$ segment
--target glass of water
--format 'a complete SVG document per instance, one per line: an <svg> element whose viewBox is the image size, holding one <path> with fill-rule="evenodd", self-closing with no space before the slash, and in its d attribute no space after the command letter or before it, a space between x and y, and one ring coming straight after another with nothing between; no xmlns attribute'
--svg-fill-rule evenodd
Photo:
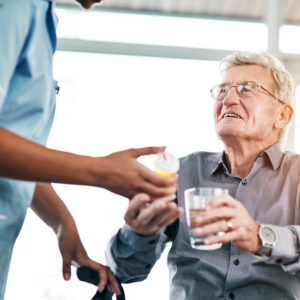
<svg viewBox="0 0 300 300"><path fill-rule="evenodd" d="M199 214L200 212L205 211L206 204L214 197L222 195L228 195L228 190L220 188L196 187L197 188L192 188L185 190L184 194L185 198L185 203L187 222L189 227L193 224L194 220ZM218 243L210 245L204 245L204 239L215 234L211 234L202 236L198 236L194 235L193 229L191 227L189 230L189 235L191 246L192 248L202 250L214 250L220 248L222 245L222 243ZM222 232L218 232L217 235L221 235L225 233Z"/></svg>

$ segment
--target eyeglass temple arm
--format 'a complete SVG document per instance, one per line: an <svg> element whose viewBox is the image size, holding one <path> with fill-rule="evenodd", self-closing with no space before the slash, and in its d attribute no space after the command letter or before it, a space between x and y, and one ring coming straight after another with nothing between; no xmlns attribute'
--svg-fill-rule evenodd
<svg viewBox="0 0 300 300"><path fill-rule="evenodd" d="M285 104L285 102L281 100L270 92L265 88L263 86L259 85L258 86L265 91L271 96L282 104Z"/></svg>

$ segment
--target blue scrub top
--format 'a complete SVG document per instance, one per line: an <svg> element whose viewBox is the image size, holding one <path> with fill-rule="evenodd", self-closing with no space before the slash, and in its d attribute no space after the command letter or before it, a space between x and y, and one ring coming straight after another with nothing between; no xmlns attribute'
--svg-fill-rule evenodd
<svg viewBox="0 0 300 300"><path fill-rule="evenodd" d="M9 130L21 136L41 144L45 145L54 116L55 106L55 94L57 83L53 79L53 56L56 46L56 27L57 19L54 12L54 4L52 0L0 0L0 126ZM32 199L35 183L9 179L0 177L0 300L4 299L4 293L13 246L23 224L27 209Z"/></svg>

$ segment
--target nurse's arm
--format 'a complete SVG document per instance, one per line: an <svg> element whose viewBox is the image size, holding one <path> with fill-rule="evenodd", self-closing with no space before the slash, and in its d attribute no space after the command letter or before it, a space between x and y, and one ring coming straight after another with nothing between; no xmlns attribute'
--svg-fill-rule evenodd
<svg viewBox="0 0 300 300"><path fill-rule="evenodd" d="M108 282L111 291L119 293L118 283L108 267L102 265L94 261L89 258L80 239L75 222L69 211L63 202L54 190L50 184L37 184L35 190L34 196L31 205L32 210L49 226L53 229L58 239L59 249L61 253L63 262L63 266L62 270L64 279L68 281L71 277L71 264L77 267L82 266L88 266L98 271L101 279L98 286L100 291L102 291Z"/></svg>
<svg viewBox="0 0 300 300"><path fill-rule="evenodd" d="M138 156L153 154L163 151L165 147L150 147L135 149L130 149L113 153L109 155L101 157L95 157L79 155L72 153L54 150L50 149L19 136L3 128L0 128L0 176L24 180L39 182L76 184L102 187L126 197L131 197L139 192L144 192L154 197L159 197L172 194L176 191L176 176L167 178L157 174L141 164L137 160Z"/></svg>

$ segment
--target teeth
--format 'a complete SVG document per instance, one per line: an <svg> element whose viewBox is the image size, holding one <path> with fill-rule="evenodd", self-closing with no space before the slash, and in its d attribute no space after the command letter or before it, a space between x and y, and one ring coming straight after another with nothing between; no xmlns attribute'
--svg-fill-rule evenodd
<svg viewBox="0 0 300 300"><path fill-rule="evenodd" d="M236 118L240 118L241 120L241 117L237 115L232 113L227 113L229 114L226 114L222 117L224 118L231 117Z"/></svg>

